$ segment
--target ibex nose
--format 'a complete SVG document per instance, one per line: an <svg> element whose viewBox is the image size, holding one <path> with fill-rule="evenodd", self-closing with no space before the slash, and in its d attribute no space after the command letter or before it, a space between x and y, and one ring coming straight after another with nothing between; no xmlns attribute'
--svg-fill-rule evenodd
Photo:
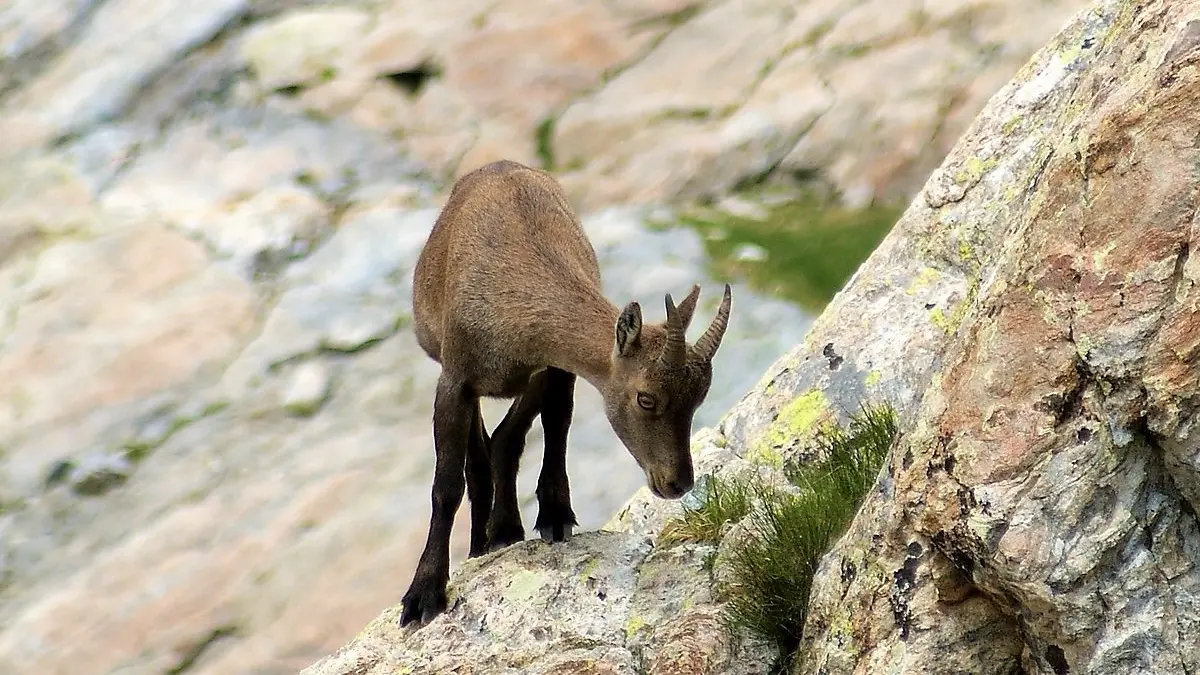
<svg viewBox="0 0 1200 675"><path fill-rule="evenodd" d="M668 486L671 492L671 497L680 497L691 489L694 485L694 481L691 477L687 477L669 481Z"/></svg>

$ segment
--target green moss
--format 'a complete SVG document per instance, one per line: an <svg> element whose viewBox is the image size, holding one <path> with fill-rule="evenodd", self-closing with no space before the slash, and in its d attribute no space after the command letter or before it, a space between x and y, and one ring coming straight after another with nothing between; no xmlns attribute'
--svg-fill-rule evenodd
<svg viewBox="0 0 1200 675"><path fill-rule="evenodd" d="M130 462L137 463L143 460L177 433L188 426L198 421L219 413L229 406L228 400L216 400L209 403L195 415L180 414L172 416L165 431L159 436L146 439L138 438L127 439L121 446L125 456Z"/></svg>
<svg viewBox="0 0 1200 675"><path fill-rule="evenodd" d="M16 512L25 508L27 502L23 499L18 498L8 499L0 498L0 515L4 515L5 513Z"/></svg>
<svg viewBox="0 0 1200 675"><path fill-rule="evenodd" d="M947 333L952 332L949 319L946 315L942 308L938 307L929 311L931 321L938 327Z"/></svg>
<svg viewBox="0 0 1200 675"><path fill-rule="evenodd" d="M776 644L780 651L780 666L784 668L794 659L807 615L812 580L823 555L844 532L876 479L897 432L894 411L885 408L865 408L851 419L847 429L831 425L817 434L824 461L799 467L787 476L799 489L796 493L776 491L757 482L747 485L758 506L747 519L751 535L737 542L729 556L729 586L720 590L729 598L725 615L732 629L745 631Z"/></svg>
<svg viewBox="0 0 1200 675"><path fill-rule="evenodd" d="M702 3L696 3L687 5L675 11L650 16L633 23L633 29L660 28L673 29L685 23L698 14L702 8Z"/></svg>
<svg viewBox="0 0 1200 675"><path fill-rule="evenodd" d="M705 238L707 251L717 277L743 277L755 288L793 301L809 311L818 312L824 307L886 235L901 212L899 208L888 206L874 206L863 209L850 209L834 205L814 195L806 195L767 207L767 217L763 219L736 216L712 209L694 210L683 217L682 222L694 228ZM763 260L739 260L737 254L746 245L760 247L769 253Z"/></svg>
<svg viewBox="0 0 1200 675"><path fill-rule="evenodd" d="M710 107L696 107L690 108L669 109L654 117L649 121L652 123L669 120L702 121L721 117L718 111Z"/></svg>
<svg viewBox="0 0 1200 675"><path fill-rule="evenodd" d="M600 566L600 559L598 556L589 559L584 565L580 572L580 578L585 579L592 576Z"/></svg>
<svg viewBox="0 0 1200 675"><path fill-rule="evenodd" d="M807 46L813 46L831 30L838 20L831 18L819 22L808 30L800 39L799 43L794 47Z"/></svg>
<svg viewBox="0 0 1200 675"><path fill-rule="evenodd" d="M1013 117L1004 123L1002 127L1002 132L1004 136L1012 136L1016 130L1020 128L1024 120L1022 116L1018 115Z"/></svg>
<svg viewBox="0 0 1200 675"><path fill-rule="evenodd" d="M882 379L882 373L877 370L870 370L865 378L865 382L866 386L873 386L879 383Z"/></svg>

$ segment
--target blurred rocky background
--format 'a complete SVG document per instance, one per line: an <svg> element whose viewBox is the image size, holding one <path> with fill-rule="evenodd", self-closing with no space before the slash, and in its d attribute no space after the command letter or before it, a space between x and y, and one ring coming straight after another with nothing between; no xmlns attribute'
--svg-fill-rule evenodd
<svg viewBox="0 0 1200 675"><path fill-rule="evenodd" d="M58 675L173 673L293 673L342 645L403 593L424 539L433 453L429 421L436 366L419 351L409 330L411 268L453 177L502 156L553 170L567 187L598 249L610 298L641 300L650 320L662 320L661 296L702 282L701 315L711 316L723 280L735 282L735 318L715 365L716 381L696 425L713 424L808 328L815 313L872 247L988 99L1085 2L906 0L549 1L481 0L322 2L263 0L9 0L0 11L0 672ZM569 462L582 528L599 528L642 483L641 474L607 427L593 390L580 386ZM540 440L536 427L521 484L531 500ZM457 528L456 555L465 553L466 527ZM492 424L504 408L497 402L484 412Z"/></svg>

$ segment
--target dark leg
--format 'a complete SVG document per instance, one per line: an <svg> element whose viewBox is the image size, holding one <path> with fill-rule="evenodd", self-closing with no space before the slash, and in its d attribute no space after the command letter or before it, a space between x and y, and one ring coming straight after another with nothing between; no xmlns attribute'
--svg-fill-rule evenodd
<svg viewBox="0 0 1200 675"><path fill-rule="evenodd" d="M489 521L493 498L493 488L488 435L487 435L478 401L475 402L472 428L467 452L466 465L467 494L471 509L471 529L469 557L475 557L487 551L487 526Z"/></svg>
<svg viewBox="0 0 1200 675"><path fill-rule="evenodd" d="M537 489L539 512L535 526L543 540L561 542L570 538L577 523L571 504L566 462L567 437L572 415L575 375L555 368L546 370L547 375L543 409L541 414L545 437L544 456Z"/></svg>
<svg viewBox="0 0 1200 675"><path fill-rule="evenodd" d="M517 496L517 476L521 456L524 450L526 436L534 419L542 409L545 371L531 378L525 392L514 401L504 418L492 433L490 444L492 463L494 494L494 503L488 528L489 550L496 550L523 540L524 534Z"/></svg>
<svg viewBox="0 0 1200 675"><path fill-rule="evenodd" d="M449 569L449 545L454 516L461 503L465 486L465 462L473 420L473 409L479 403L466 383L451 377L444 370L438 382L434 405L434 437L436 460L432 492L432 513L427 541L411 585L402 600L401 626L417 621L427 622L447 607L446 589Z"/></svg>

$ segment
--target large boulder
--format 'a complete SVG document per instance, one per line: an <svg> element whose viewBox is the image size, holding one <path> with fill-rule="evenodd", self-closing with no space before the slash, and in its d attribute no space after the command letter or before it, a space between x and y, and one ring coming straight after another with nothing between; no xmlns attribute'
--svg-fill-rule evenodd
<svg viewBox="0 0 1200 675"><path fill-rule="evenodd" d="M1196 672L1200 655L1191 645L1200 606L1200 528L1195 517L1199 491L1200 309L1200 268L1188 253L1198 244L1196 110L1200 104L1200 2L1103 0L1070 23L993 99L905 213L896 228L828 308L800 346L778 362L718 426L696 435L696 455L702 474L801 457L820 422L842 417L864 401L890 402L900 414L902 433L875 489L817 574L796 673ZM307 672L322 675L393 671L437 660L439 672L500 672L479 659L513 638L509 617L528 616L531 627L553 625L555 643L587 651L588 667L597 672L644 672L626 661L639 644L611 629L593 642L582 640L596 619L592 612L569 612L594 592L587 580L553 561L586 552L590 542L557 547L537 544L502 552L466 567L451 583L458 604L424 628L400 632L387 612L352 644ZM609 525L615 543L651 540L681 507L639 492ZM515 603L499 601L528 576L562 605L543 620L546 593ZM683 605L673 593L654 631L671 627ZM727 638L697 647L706 654L730 654L739 641ZM555 650L522 666L552 673L561 651ZM681 577L709 578L710 571L682 565L665 589L677 588ZM663 544L624 563L632 569L675 549ZM738 672L746 663L725 667L723 655L694 672ZM720 610L720 598L702 597L705 612Z"/></svg>

